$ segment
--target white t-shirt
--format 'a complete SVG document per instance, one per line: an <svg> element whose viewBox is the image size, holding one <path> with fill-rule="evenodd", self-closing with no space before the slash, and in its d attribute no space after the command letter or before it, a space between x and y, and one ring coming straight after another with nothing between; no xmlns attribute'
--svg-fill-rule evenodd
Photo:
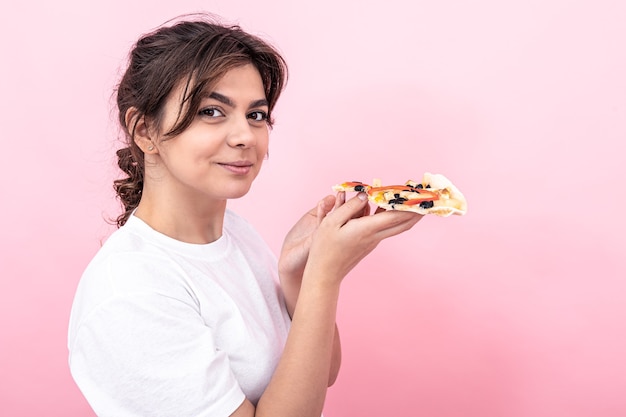
<svg viewBox="0 0 626 417"><path fill-rule="evenodd" d="M227 209L222 237L213 243L202 245L180 242L155 231L137 217L131 216L126 224L112 234L86 269L78 287L71 313L68 339L70 368L74 379L97 415L114 417L209 416L213 417L228 416L247 398L256 404L271 378L285 344L290 323L278 282L275 256L249 224Z"/></svg>

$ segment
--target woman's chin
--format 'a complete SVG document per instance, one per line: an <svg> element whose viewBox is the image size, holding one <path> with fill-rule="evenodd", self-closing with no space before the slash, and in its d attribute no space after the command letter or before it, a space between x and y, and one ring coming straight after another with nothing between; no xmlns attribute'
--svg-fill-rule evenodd
<svg viewBox="0 0 626 417"><path fill-rule="evenodd" d="M249 184L247 187L238 187L237 189L233 189L229 194L228 200L229 199L238 199L245 196L250 191L251 187Z"/></svg>

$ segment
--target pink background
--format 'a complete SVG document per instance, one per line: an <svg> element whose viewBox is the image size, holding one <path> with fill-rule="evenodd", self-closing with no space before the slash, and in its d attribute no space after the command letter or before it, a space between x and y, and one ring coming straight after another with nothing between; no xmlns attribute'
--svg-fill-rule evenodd
<svg viewBox="0 0 626 417"><path fill-rule="evenodd" d="M2 23L0 190L2 194L0 270L0 416L93 416L67 371L66 331L70 305L80 273L111 230L102 219L117 214L110 183L117 174L112 157L117 146L111 92L128 49L139 34L180 13L211 10L278 45L290 64L291 80L277 111L277 123L271 139L271 155L252 193L231 205L256 225L277 252L289 226L337 182L378 178L388 183L420 178L423 171L444 172L464 191L470 203L467 217L426 218L410 233L384 243L346 279L339 314L344 350L343 370L337 383L329 392L325 416L534 417L626 416L626 233L625 208L626 70L626 3L617 0L443 1L321 0L314 2L240 0L159 2L114 0L92 2L35 0L1 5ZM269 197L279 202L269 208Z"/></svg>

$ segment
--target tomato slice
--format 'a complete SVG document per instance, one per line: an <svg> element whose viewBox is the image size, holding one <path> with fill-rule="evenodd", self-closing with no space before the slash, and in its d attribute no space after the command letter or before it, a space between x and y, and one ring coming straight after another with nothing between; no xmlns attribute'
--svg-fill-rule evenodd
<svg viewBox="0 0 626 417"><path fill-rule="evenodd" d="M371 194L379 192L395 191L399 192L404 191L415 191L415 189L405 185L391 185L389 186L373 187L369 189L368 193ZM418 191L421 193L422 189Z"/></svg>
<svg viewBox="0 0 626 417"><path fill-rule="evenodd" d="M365 187L369 187L370 186L361 182L356 181L352 181L350 182L346 182L341 185L348 187L352 187L356 186L361 185Z"/></svg>
<svg viewBox="0 0 626 417"><path fill-rule="evenodd" d="M346 182L341 184L341 186L345 189L352 189L357 192L364 192L370 189L371 187L370 185L362 183L363 182L353 181L349 181L351 182Z"/></svg>

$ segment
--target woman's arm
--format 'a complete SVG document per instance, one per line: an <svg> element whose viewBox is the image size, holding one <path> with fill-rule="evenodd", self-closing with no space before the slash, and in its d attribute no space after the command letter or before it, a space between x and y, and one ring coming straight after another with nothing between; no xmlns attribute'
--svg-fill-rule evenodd
<svg viewBox="0 0 626 417"><path fill-rule="evenodd" d="M295 225L286 236L279 261L279 273L281 285L289 315L293 318L298 298L301 288L304 270L309 254L313 234L323 219L333 209L345 203L345 193L340 193L336 196L330 195L321 200L316 207L307 212ZM328 386L333 385L338 375L341 363L341 347L338 327L335 325L332 354L329 377Z"/></svg>
<svg viewBox="0 0 626 417"><path fill-rule="evenodd" d="M288 311L290 316L293 319L298 298L301 289L302 277L286 277L284 273L281 276L281 281ZM337 378L341 364L341 347L339 331L337 325L335 324L334 329L332 351L332 355L330 365L328 382L327 386L329 387L333 385Z"/></svg>

